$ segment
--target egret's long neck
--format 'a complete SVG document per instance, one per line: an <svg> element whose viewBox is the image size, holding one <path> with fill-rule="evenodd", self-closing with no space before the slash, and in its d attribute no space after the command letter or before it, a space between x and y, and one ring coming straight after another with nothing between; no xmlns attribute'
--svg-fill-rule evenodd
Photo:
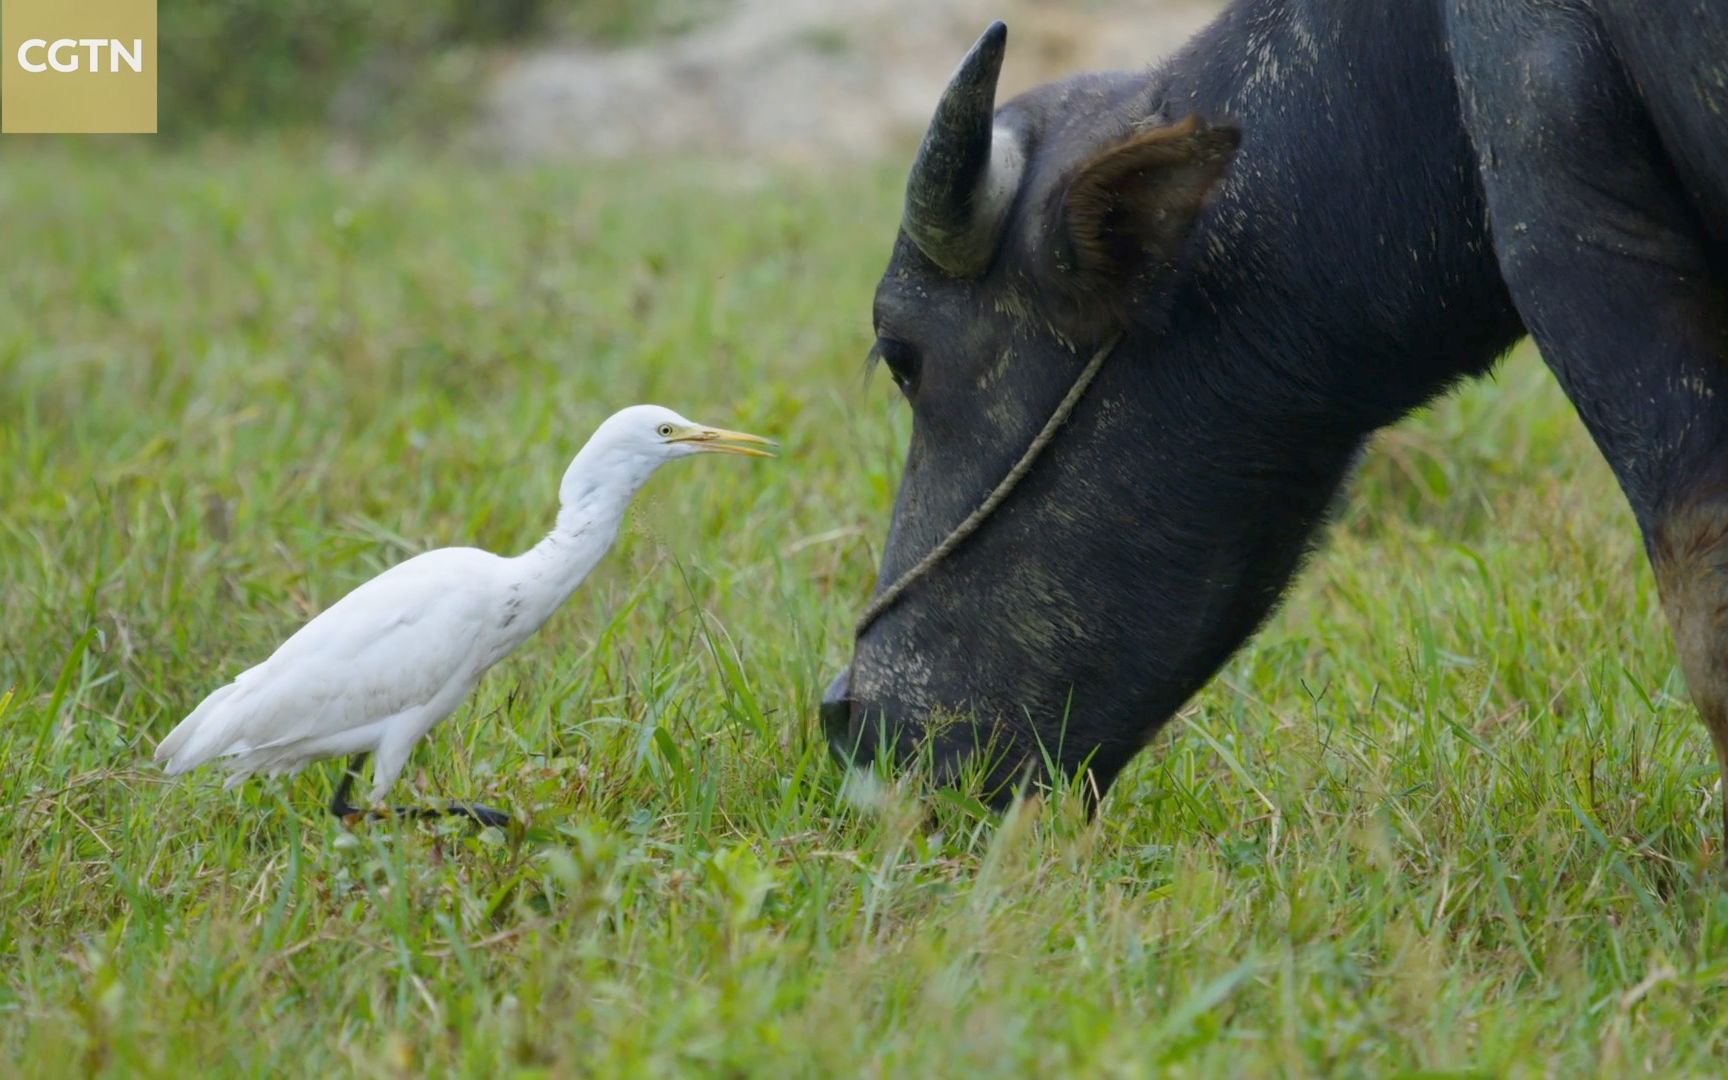
<svg viewBox="0 0 1728 1080"><path fill-rule="evenodd" d="M579 453L566 472L560 488L561 505L554 528L538 544L513 560L518 573L508 601L511 633L526 639L555 612L612 547L630 502L654 471L654 463L591 446Z"/></svg>

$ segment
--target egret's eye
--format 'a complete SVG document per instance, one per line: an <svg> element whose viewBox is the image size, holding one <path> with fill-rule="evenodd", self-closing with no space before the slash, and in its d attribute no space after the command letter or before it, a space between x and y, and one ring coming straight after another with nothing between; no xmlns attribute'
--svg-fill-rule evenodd
<svg viewBox="0 0 1728 1080"><path fill-rule="evenodd" d="M917 350L908 344L889 338L878 338L872 351L873 355L882 361L896 385L909 398L916 391L921 371L921 359Z"/></svg>
<svg viewBox="0 0 1728 1080"><path fill-rule="evenodd" d="M663 423L656 428L658 435L663 438L670 438L674 432L673 426L669 423Z"/></svg>

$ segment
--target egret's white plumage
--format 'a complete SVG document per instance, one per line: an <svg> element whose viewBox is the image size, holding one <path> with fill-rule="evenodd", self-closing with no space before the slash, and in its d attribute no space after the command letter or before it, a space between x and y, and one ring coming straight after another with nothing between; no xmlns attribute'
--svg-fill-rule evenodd
<svg viewBox="0 0 1728 1080"><path fill-rule="evenodd" d="M442 548L413 557L363 584L306 624L264 661L213 692L158 745L154 756L173 775L219 758L230 768L229 787L256 773L289 774L316 760L345 755L375 753L370 801L380 803L404 767L413 747L433 725L456 709L485 672L543 625L611 547L630 501L657 468L671 459L708 450L766 456L759 437L694 424L668 409L644 404L624 409L603 422L563 475L556 528L521 556L503 557L473 548Z"/></svg>

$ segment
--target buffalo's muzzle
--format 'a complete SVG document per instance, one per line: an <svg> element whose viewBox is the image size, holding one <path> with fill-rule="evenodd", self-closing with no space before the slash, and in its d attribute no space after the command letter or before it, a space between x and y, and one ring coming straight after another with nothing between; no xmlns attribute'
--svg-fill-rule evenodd
<svg viewBox="0 0 1728 1080"><path fill-rule="evenodd" d="M850 666L840 672L831 682L823 694L819 712L823 730L829 745L830 752L841 765L849 764L853 750L851 731Z"/></svg>

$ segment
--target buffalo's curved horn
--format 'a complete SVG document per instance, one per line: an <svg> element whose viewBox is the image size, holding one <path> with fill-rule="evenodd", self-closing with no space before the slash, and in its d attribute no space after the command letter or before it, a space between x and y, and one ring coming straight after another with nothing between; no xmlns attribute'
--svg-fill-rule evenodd
<svg viewBox="0 0 1728 1080"><path fill-rule="evenodd" d="M981 271L994 255L1000 225L1018 187L1023 169L1023 151L1014 132L993 130L995 90L1005 52L1006 26L998 20L986 30L963 59L946 88L920 146L908 179L902 228L923 253L949 273L964 277Z"/></svg>

